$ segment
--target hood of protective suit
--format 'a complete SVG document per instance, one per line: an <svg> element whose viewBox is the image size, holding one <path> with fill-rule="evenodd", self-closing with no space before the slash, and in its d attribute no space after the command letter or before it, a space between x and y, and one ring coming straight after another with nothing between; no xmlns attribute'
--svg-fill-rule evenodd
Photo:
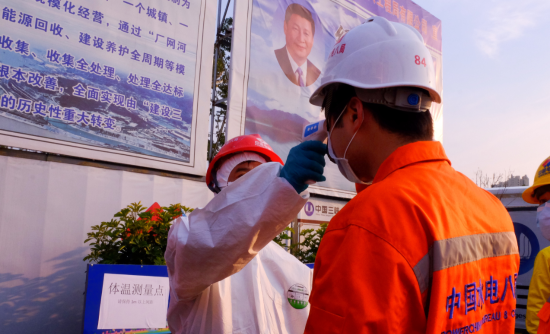
<svg viewBox="0 0 550 334"><path fill-rule="evenodd" d="M233 155L222 164L217 171L216 176L219 187L222 189L228 186L230 182L228 180L231 173L236 166L243 162L250 161L255 161L263 164L267 161L260 155L256 153L252 152L243 152Z"/></svg>

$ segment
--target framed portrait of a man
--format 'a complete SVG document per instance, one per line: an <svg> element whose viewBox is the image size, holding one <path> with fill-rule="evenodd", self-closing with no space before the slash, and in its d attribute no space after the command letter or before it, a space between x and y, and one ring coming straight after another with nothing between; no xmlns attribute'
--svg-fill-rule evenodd
<svg viewBox="0 0 550 334"><path fill-rule="evenodd" d="M313 47L315 31L315 23L311 12L306 8L299 4L293 3L286 8L283 26L286 44L281 48L275 50L275 54L280 67L290 81L294 84L301 87L307 87L314 83L319 77L321 72L308 58Z"/></svg>

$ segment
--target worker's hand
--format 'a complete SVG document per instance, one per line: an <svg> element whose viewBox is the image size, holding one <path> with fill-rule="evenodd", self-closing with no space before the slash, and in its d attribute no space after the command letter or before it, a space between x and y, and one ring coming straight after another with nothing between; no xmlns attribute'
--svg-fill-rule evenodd
<svg viewBox="0 0 550 334"><path fill-rule="evenodd" d="M326 179L323 174L325 163L324 155L327 153L326 145L319 141L306 141L296 146L291 149L286 162L280 173L280 176L286 179L294 188L299 193L300 193L307 189L308 185L317 182L325 181Z"/></svg>

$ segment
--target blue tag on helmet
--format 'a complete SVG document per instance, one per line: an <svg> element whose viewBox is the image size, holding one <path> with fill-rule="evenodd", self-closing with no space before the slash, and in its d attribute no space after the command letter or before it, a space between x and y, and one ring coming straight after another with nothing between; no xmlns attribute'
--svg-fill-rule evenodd
<svg viewBox="0 0 550 334"><path fill-rule="evenodd" d="M414 93L411 93L407 98L407 102L411 105L417 105L419 103L420 99L419 95Z"/></svg>

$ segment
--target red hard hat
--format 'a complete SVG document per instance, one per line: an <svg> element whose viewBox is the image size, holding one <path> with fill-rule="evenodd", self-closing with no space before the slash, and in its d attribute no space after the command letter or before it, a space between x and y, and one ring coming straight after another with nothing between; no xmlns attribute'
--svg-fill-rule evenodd
<svg viewBox="0 0 550 334"><path fill-rule="evenodd" d="M217 162L222 158L235 153L244 152L253 152L258 153L265 157L267 162L277 162L284 164L282 160L264 140L257 134L253 134L249 135L245 135L236 137L228 141L220 150L212 160L209 165L206 176L206 183L211 190L215 192L219 192L219 188L213 174L215 170Z"/></svg>

